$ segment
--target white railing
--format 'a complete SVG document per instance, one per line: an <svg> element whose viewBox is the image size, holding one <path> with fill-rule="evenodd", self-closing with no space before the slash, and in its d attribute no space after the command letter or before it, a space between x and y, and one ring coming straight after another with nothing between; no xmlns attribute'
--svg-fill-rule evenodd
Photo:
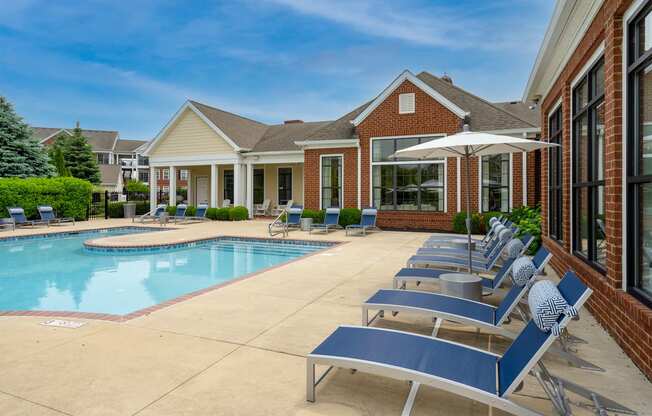
<svg viewBox="0 0 652 416"><path fill-rule="evenodd" d="M279 234L283 234L283 238L287 237L288 233L288 229L287 222L282 220L283 215L287 212L284 209L268 226L268 231L270 236L275 236Z"/></svg>

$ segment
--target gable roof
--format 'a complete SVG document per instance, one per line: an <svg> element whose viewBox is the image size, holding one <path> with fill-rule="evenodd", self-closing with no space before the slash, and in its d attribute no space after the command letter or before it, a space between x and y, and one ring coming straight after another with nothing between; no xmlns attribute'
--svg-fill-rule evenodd
<svg viewBox="0 0 652 416"><path fill-rule="evenodd" d="M511 113L521 119L537 127L540 127L540 108L533 102L510 101L508 102L501 102L493 103L493 105Z"/></svg>
<svg viewBox="0 0 652 416"><path fill-rule="evenodd" d="M88 142L91 146L93 151L113 151L119 138L119 131L114 131L100 130L82 129L82 135L87 138ZM74 129L69 128L32 127L35 137L42 143L56 136L61 133L64 133L72 136Z"/></svg>
<svg viewBox="0 0 652 416"><path fill-rule="evenodd" d="M251 149L260 140L267 129L268 125L245 117L194 101L190 100L189 102L225 134L230 139L239 147L243 149Z"/></svg>
<svg viewBox="0 0 652 416"><path fill-rule="evenodd" d="M313 122L304 122L274 125L268 127L260 141L251 149L255 152L278 151L287 151L300 150L300 147L295 144L295 141L301 140L309 136L323 127L333 122L331 121L317 121Z"/></svg>
<svg viewBox="0 0 652 416"><path fill-rule="evenodd" d="M497 131L504 130L537 128L538 126L527 121L510 112L451 83L424 71L419 74L418 78L438 91L469 114L468 120L469 126L472 131Z"/></svg>
<svg viewBox="0 0 652 416"><path fill-rule="evenodd" d="M464 119L468 112L461 108L427 83L424 83L423 80L417 77L409 71L405 70L386 88L359 114L353 119L352 123L357 126L370 114L405 81L409 81L441 104L460 118Z"/></svg>
<svg viewBox="0 0 652 416"><path fill-rule="evenodd" d="M137 149L144 145L148 143L148 141L142 140L137 140L119 139L116 144L114 151L117 153L131 153L136 152Z"/></svg>
<svg viewBox="0 0 652 416"><path fill-rule="evenodd" d="M101 185L116 185L120 183L120 178L122 174L122 170L120 165L114 164L98 164L101 176Z"/></svg>

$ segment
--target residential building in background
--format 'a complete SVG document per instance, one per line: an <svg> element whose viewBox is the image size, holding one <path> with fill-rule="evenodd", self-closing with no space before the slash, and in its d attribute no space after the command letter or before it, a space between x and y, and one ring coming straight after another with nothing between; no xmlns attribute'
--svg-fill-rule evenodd
<svg viewBox="0 0 652 416"><path fill-rule="evenodd" d="M335 120L306 122L291 119L281 124L269 125L194 101L186 102L148 146L143 155L149 157L150 170L163 169L163 175L176 178L180 169L188 172L188 200L190 204L207 203L212 206L221 206L227 199L233 204L247 206L252 213L253 206L270 198L272 205L283 206L289 201L313 209L375 206L379 209L378 224L384 228L450 230L453 216L465 206L465 168L458 157L423 161L395 160L390 156L397 150L461 131L464 124L469 124L472 130L535 138L540 134L538 109L525 102L492 103L457 87L449 76L438 77L424 71L417 75L405 70L376 97ZM535 205L539 199L537 182L540 159L536 154L515 153L473 159L471 170L471 202L474 211L507 211L525 204ZM173 180L169 186L170 194L176 194L178 186ZM155 185L155 178L150 177L150 184ZM178 198L171 198L170 203L174 204Z"/></svg>

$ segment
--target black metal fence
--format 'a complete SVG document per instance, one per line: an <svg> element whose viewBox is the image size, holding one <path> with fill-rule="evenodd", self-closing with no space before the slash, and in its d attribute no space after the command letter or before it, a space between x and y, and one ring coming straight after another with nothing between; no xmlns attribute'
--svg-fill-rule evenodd
<svg viewBox="0 0 652 416"><path fill-rule="evenodd" d="M109 219L109 203L123 201L134 202L148 204L150 195L149 192L124 192L126 193L103 191L105 192L92 192L92 199L87 211L87 219ZM169 201L169 192L165 192L161 190L157 192L157 204L167 204Z"/></svg>
<svg viewBox="0 0 652 416"><path fill-rule="evenodd" d="M108 191L103 192L93 192L91 202L88 208L87 217L90 220L95 219L108 218L108 204L111 197Z"/></svg>

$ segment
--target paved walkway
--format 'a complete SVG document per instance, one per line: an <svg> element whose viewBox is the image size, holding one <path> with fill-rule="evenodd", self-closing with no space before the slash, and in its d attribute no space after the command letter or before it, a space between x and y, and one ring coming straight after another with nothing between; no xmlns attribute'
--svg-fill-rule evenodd
<svg viewBox="0 0 652 416"><path fill-rule="evenodd" d="M0 317L0 415L15 415L398 415L410 387L405 383L342 370L333 371L319 387L315 404L305 402L305 356L339 324L360 324L360 303L377 289L391 286L391 277L428 234L401 232L380 232L363 238L345 237L343 230L325 236L293 231L291 238L345 240L346 244L123 323L90 320L80 329L63 329L42 326L43 317ZM579 345L579 355L607 369L604 374L569 368L565 363L547 359L551 371L588 386L644 414L652 414L649 408L652 386L586 311L582 312L580 321L571 323L571 332L590 341L590 345ZM182 226L167 232L111 238L119 245L130 241L148 245L153 240L167 242L220 235L266 236L266 223L259 220L235 223L219 222ZM494 415L503 413L463 398L425 387L418 393L414 415ZM501 353L507 344L496 337L478 335L469 328L443 325L439 336ZM527 377L524 389L514 396L516 401L550 415L551 407L533 378ZM430 321L402 314L379 322L381 326L404 329L427 334L431 331ZM122 219L77 224L76 229L132 224ZM60 231L71 227L17 231L13 234ZM575 407L576 414L591 414L588 410Z"/></svg>

